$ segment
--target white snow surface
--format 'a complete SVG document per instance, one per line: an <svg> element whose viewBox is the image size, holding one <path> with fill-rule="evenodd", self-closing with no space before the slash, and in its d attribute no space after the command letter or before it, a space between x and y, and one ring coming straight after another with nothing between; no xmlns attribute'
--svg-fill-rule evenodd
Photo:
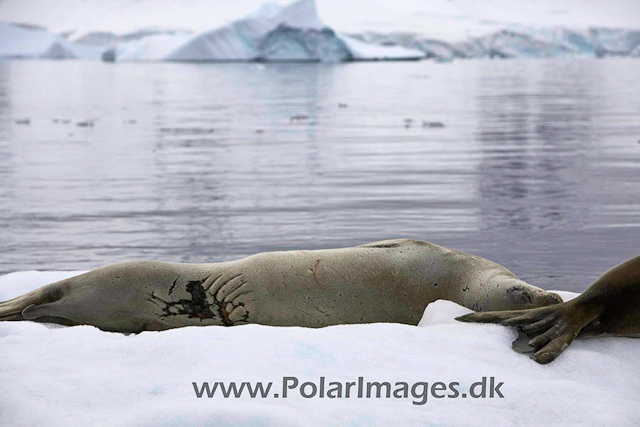
<svg viewBox="0 0 640 427"><path fill-rule="evenodd" d="M271 327L252 325L233 327L193 327L131 335L103 332L91 326L63 327L26 322L0 322L0 425L23 426L59 426L80 425L105 426L330 425L424 425L627 426L640 424L638 356L640 341L628 338L597 338L577 341L557 361L543 367L510 349L515 331L496 325L477 325L458 322L453 318L470 311L450 301L436 301L428 306L418 327L396 324L341 325L319 329ZM495 377L505 398L428 398L425 405L412 405L413 398L302 398L297 389L290 391L287 399L272 397L281 390L285 375L319 384L320 375L329 381L349 382L364 376L364 381L414 382L460 382L459 391L468 393L470 385L484 377ZM218 394L211 398L196 398L192 382L273 381L273 388L268 398L224 398ZM0 300L9 299L45 284L71 276L80 272L17 272L0 277ZM577 295L560 291L565 301Z"/></svg>

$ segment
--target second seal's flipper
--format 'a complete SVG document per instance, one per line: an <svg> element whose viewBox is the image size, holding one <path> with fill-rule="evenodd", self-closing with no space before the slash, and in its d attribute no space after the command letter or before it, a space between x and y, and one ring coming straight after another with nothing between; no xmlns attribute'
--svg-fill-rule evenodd
<svg viewBox="0 0 640 427"><path fill-rule="evenodd" d="M481 323L495 323L507 326L516 326L521 333L511 346L515 351L526 353L534 352L530 357L538 363L545 364L552 362L571 344L582 328L591 322L595 316L587 316L570 303L565 303L557 305L535 309L521 310L471 313L455 319L459 321ZM523 334L528 338L528 342L524 339Z"/></svg>
<svg viewBox="0 0 640 427"><path fill-rule="evenodd" d="M531 353L535 351L534 347L528 344L530 339L528 335L523 331L519 329L517 338L512 343L512 349L517 352L527 354Z"/></svg>

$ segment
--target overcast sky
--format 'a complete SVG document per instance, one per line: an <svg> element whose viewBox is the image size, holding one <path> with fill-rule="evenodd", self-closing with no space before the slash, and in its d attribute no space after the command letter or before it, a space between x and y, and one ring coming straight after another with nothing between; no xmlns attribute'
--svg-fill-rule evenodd
<svg viewBox="0 0 640 427"><path fill-rule="evenodd" d="M640 29L640 0L389 0L315 0L321 19L336 30L347 31L377 30L382 31L414 31L443 39L454 40L504 27L517 26L562 26L580 29L592 26L622 27ZM124 32L150 26L181 27L198 31L210 29L242 17L258 9L263 2L259 0L11 0L0 0L0 20L34 23L45 26L54 31L78 30L82 32L97 30ZM272 0L271 3L287 4L288 0Z"/></svg>

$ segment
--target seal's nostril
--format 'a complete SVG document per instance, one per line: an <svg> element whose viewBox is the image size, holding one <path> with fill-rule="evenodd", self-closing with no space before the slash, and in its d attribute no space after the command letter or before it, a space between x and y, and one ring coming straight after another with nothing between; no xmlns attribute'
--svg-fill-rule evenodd
<svg viewBox="0 0 640 427"><path fill-rule="evenodd" d="M554 305L563 303L563 301L561 297L557 294L553 293L548 293L547 296L548 300L549 298L550 305Z"/></svg>

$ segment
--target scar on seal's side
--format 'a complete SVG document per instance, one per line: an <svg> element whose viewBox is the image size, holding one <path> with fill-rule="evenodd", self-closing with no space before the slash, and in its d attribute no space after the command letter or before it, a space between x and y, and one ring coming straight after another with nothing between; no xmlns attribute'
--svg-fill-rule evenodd
<svg viewBox="0 0 640 427"><path fill-rule="evenodd" d="M183 264L143 261L110 265L48 285L0 304L0 321L30 320L68 325L92 325L106 331L130 333L190 326L260 324L264 325L318 327L340 324L390 322L417 325L428 304L438 299L450 300L476 311L490 312L489 317L462 317L467 321L524 321L523 315L532 322L527 332L541 335L531 345L553 345L541 349L533 358L542 363L552 360L565 348L557 338L566 338L568 332L585 328L593 335L601 332L628 335L639 332L638 257L606 273L580 298L564 304L559 296L524 282L504 267L489 260L422 241L397 239L338 249L268 252L229 262L202 264ZM617 294L636 304L622 303Z"/></svg>

